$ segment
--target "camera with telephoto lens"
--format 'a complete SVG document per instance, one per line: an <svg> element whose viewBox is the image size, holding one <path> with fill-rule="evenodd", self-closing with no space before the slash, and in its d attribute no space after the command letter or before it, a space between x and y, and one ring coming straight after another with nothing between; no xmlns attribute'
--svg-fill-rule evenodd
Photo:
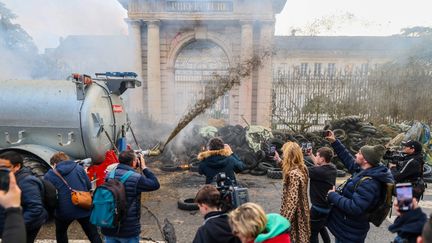
<svg viewBox="0 0 432 243"><path fill-rule="evenodd" d="M84 167L88 167L92 165L92 159L90 158L84 158L86 159L79 160L75 160L75 162Z"/></svg>
<svg viewBox="0 0 432 243"><path fill-rule="evenodd" d="M388 161L388 162L392 164L396 164L400 161L406 160L405 159L405 154L403 152L399 151L391 150L387 150L384 155L383 158L383 159Z"/></svg>
<svg viewBox="0 0 432 243"><path fill-rule="evenodd" d="M221 172L215 176L215 180L217 185L216 188L220 193L220 197L222 204L221 209L226 212L230 211L245 203L249 201L248 189L246 188L238 187L231 178L227 177L225 173Z"/></svg>

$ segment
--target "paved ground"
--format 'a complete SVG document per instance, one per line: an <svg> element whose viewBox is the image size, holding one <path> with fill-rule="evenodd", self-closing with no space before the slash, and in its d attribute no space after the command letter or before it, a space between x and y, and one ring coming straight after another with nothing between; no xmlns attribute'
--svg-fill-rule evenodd
<svg viewBox="0 0 432 243"><path fill-rule="evenodd" d="M185 211L177 209L177 201L182 198L194 197L197 190L205 181L204 177L188 171L176 172L164 172L157 169L158 164L155 163L150 166L158 177L161 183L161 189L157 191L143 194L143 202L141 222L142 224L142 232L141 236L144 242L155 242L164 240L159 227L163 227L165 218L174 226L177 242L182 243L192 242L194 236L197 229L201 224L203 219L198 211ZM238 179L249 188L249 194L251 202L256 202L262 205L267 212L279 212L281 196L281 181L268 178L264 176L253 176L240 174ZM378 228L372 225L366 242L381 243L388 243L395 237L387 231L387 227L391 224L394 218L389 218ZM47 224L38 235L39 242L52 242L55 237L54 228L53 224ZM74 223L69 229L68 235L70 239L77 240L86 239L78 224ZM425 200L420 204L429 215L432 211L432 183L426 191ZM338 178L340 184L345 178ZM72 242L88 242L86 241L69 241Z"/></svg>

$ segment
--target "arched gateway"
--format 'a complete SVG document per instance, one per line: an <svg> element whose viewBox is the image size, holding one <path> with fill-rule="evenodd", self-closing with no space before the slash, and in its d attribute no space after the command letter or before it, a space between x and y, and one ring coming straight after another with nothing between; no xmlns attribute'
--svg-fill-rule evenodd
<svg viewBox="0 0 432 243"><path fill-rule="evenodd" d="M177 121L179 116L186 113L188 108L194 100L205 96L206 92L204 88L205 84L211 81L211 74L215 72L224 73L228 68L271 49L273 40L275 14L279 13L285 4L286 0L247 0L118 0L128 11L128 20L130 27L130 34L135 50L136 71L141 75L143 82L143 87L130 96L134 111L148 116L157 121ZM271 111L272 65L271 56L264 61L262 67L253 71L253 75L242 81L240 87L236 87L218 101L217 105L207 112L206 116L221 117L232 123L242 123L241 115L250 123L269 126Z"/></svg>

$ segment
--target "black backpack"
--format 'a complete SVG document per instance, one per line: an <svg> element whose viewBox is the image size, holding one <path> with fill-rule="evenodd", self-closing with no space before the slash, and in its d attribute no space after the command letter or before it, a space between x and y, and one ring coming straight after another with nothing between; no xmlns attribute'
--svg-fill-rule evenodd
<svg viewBox="0 0 432 243"><path fill-rule="evenodd" d="M385 183L381 182L381 188L382 186L380 198L377 204L373 208L369 209L368 210L366 216L367 214L368 221L372 223L377 227L379 227L385 219L389 213L392 207L392 198L395 185L394 183ZM355 185L354 190L355 191L360 184L364 181L368 179L372 179L372 177L366 176L360 179Z"/></svg>
<svg viewBox="0 0 432 243"><path fill-rule="evenodd" d="M55 186L49 181L42 178L37 178L42 182L43 188L43 200L44 206L48 213L50 218L54 217L54 212L58 205L58 192Z"/></svg>

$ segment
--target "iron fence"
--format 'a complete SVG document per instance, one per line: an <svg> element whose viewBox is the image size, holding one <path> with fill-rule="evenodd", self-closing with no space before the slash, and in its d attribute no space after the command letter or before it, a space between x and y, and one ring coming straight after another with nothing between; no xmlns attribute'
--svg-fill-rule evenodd
<svg viewBox="0 0 432 243"><path fill-rule="evenodd" d="M356 115L371 121L378 123L398 122L406 120L418 120L426 122L431 122L432 115L429 110L432 103L430 92L432 91L432 76L430 71L424 70L413 71L409 70L396 71L392 70L363 72L337 72L317 74L312 72L303 72L288 70L274 73L273 80L273 90L272 125L274 129L281 129L301 131L321 129L325 125L326 121L350 115Z"/></svg>

